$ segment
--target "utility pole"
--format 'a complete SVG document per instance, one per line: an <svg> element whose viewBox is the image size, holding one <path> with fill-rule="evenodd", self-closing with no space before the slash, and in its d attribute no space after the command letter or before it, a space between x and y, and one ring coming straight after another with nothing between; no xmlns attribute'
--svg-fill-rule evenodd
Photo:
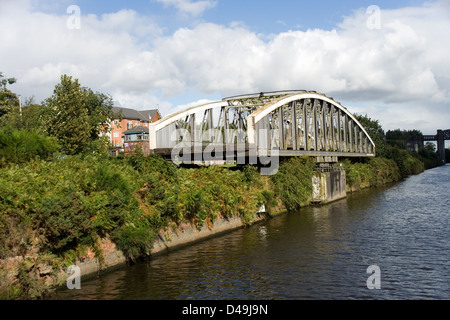
<svg viewBox="0 0 450 320"><path fill-rule="evenodd" d="M20 117L21 123L22 121L22 110L21 99L21 95L18 95L19 105Z"/></svg>

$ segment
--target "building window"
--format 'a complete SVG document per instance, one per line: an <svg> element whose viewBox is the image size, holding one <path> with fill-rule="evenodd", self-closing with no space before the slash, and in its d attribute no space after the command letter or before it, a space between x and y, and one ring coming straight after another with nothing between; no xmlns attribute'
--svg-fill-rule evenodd
<svg viewBox="0 0 450 320"><path fill-rule="evenodd" d="M127 124L127 128L128 130L132 128L132 121L128 121Z"/></svg>
<svg viewBox="0 0 450 320"><path fill-rule="evenodd" d="M119 137L119 132L113 132L113 137L115 137L115 138Z"/></svg>
<svg viewBox="0 0 450 320"><path fill-rule="evenodd" d="M119 124L119 121L118 120L114 120L113 124L116 126L120 125Z"/></svg>

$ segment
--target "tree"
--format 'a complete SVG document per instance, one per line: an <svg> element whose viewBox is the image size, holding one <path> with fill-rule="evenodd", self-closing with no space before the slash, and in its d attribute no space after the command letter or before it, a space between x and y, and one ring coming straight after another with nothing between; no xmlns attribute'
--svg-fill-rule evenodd
<svg viewBox="0 0 450 320"><path fill-rule="evenodd" d="M4 78L3 74L2 73L1 71L0 73L0 80L1 78L0 83L1 85L3 90L6 90L6 85L8 84L10 85L15 83L16 81L16 79L14 78Z"/></svg>
<svg viewBox="0 0 450 320"><path fill-rule="evenodd" d="M4 116L6 114L12 111L15 107L18 108L19 106L19 101L17 95L9 90L6 86L9 84L10 85L14 84L17 80L14 78L4 78L3 74L0 71L0 87L1 85L0 92L0 118Z"/></svg>
<svg viewBox="0 0 450 320"><path fill-rule="evenodd" d="M90 139L92 141L99 139L100 135L102 131L110 130L108 125L113 115L112 114L113 101L111 97L102 93L96 92L95 94L90 88L82 88L86 95L86 107L88 111L89 120L89 124L91 128Z"/></svg>
<svg viewBox="0 0 450 320"><path fill-rule="evenodd" d="M385 156L385 134L383 129L378 120L374 120L370 118L366 115L355 115L356 118L361 124L367 132L375 144L377 156Z"/></svg>
<svg viewBox="0 0 450 320"><path fill-rule="evenodd" d="M54 93L52 97L46 100L45 105L46 108L45 125L48 134L57 137L62 150L68 154L75 154L85 152L92 152L98 149L104 149L104 145L108 142L104 139L100 139L100 133L109 129L108 123L112 117L112 110L113 102L111 97L102 93L92 91L91 89L81 86L77 79L73 80L71 76L63 75L60 84L56 85Z"/></svg>
<svg viewBox="0 0 450 320"><path fill-rule="evenodd" d="M386 142L393 146L396 146L401 148L406 149L406 143L409 138L412 138L423 135L421 134L423 133L419 130L403 130L398 129L394 130L390 130L386 132Z"/></svg>
<svg viewBox="0 0 450 320"><path fill-rule="evenodd" d="M43 107L41 105L34 103L34 96L25 100L20 109L18 107L11 110L1 118L0 127L11 130L21 130L36 131L41 133L45 133L42 122Z"/></svg>
<svg viewBox="0 0 450 320"><path fill-rule="evenodd" d="M63 152L67 154L76 154L82 152L88 143L91 132L91 127L89 123L89 119L88 110L86 104L87 93L81 87L77 79L73 80L71 76L61 75L61 83L56 85L53 96L47 99L44 103L46 109L46 113L44 125L48 134L57 138Z"/></svg>
<svg viewBox="0 0 450 320"><path fill-rule="evenodd" d="M425 150L430 153L436 153L436 145L434 143L428 142L427 142L424 147Z"/></svg>
<svg viewBox="0 0 450 320"><path fill-rule="evenodd" d="M34 130L42 132L45 132L45 129L43 128L42 119L44 109L41 105L33 103L29 104L28 103L21 107L22 109L20 122L21 126L24 130L29 130L33 131Z"/></svg>

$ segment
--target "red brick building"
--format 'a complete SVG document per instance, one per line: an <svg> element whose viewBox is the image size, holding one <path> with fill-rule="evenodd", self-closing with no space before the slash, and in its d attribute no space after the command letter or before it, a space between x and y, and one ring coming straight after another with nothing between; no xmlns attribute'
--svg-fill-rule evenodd
<svg viewBox="0 0 450 320"><path fill-rule="evenodd" d="M157 109L149 110L138 110L126 108L113 107L113 113L119 115L116 119L112 119L110 125L110 132L108 133L112 145L116 152L123 152L126 154L132 152L133 146L137 144L141 145L144 153L148 154L148 128L150 123L155 122L161 119L161 115ZM147 152L144 151L145 148Z"/></svg>

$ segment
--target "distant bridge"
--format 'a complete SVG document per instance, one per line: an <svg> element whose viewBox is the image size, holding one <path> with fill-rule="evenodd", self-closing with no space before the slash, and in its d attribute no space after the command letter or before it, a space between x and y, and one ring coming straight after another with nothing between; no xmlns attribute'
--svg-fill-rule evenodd
<svg viewBox="0 0 450 320"><path fill-rule="evenodd" d="M445 141L450 139L450 129L446 130L437 130L437 135L421 135L410 138L407 142L407 146L410 150L418 152L422 148L424 147L424 141L431 142L437 142L437 147L439 156L443 163L447 162L446 161L445 150Z"/></svg>
<svg viewBox="0 0 450 320"><path fill-rule="evenodd" d="M186 162L225 161L232 161L252 163L262 158L272 156L305 156L316 157L319 162L337 162L338 157L375 157L375 145L365 129L349 111L339 103L323 94L309 91L277 91L228 97L222 100L192 107L175 113L151 124L149 130L150 152Z"/></svg>

